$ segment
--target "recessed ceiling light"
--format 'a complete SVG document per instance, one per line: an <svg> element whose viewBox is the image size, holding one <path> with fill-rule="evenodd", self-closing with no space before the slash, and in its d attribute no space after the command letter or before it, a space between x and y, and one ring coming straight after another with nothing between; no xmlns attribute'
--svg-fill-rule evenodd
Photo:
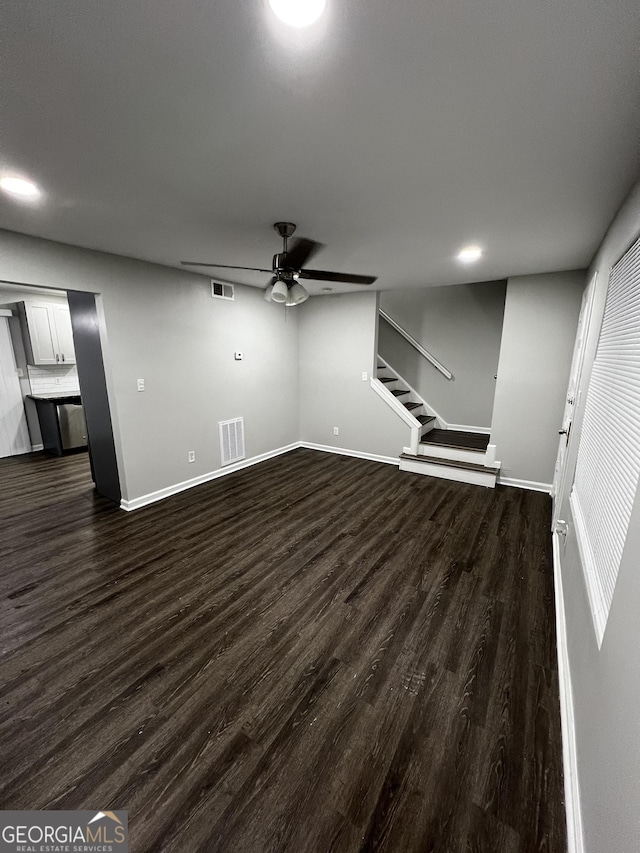
<svg viewBox="0 0 640 853"><path fill-rule="evenodd" d="M0 179L0 189L5 192L19 198L27 200L35 200L41 196L41 190L34 183L26 179L14 176L6 175Z"/></svg>
<svg viewBox="0 0 640 853"><path fill-rule="evenodd" d="M464 263L470 263L479 260L483 253L482 249L478 246L467 246L460 251L457 256L458 260Z"/></svg>
<svg viewBox="0 0 640 853"><path fill-rule="evenodd" d="M326 4L326 0L268 0L273 11L282 21L291 26L298 27L303 27L308 26L315 22L321 15L324 10Z"/></svg>

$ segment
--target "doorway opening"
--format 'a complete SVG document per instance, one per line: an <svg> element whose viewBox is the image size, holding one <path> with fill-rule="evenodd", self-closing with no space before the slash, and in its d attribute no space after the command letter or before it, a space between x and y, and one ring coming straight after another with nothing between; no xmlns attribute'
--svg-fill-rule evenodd
<svg viewBox="0 0 640 853"><path fill-rule="evenodd" d="M13 282L0 282L0 380L3 389L0 436L0 457L34 454L44 458L88 452L88 468L97 492L119 504L121 494L104 366L95 294L76 291L64 291Z"/></svg>

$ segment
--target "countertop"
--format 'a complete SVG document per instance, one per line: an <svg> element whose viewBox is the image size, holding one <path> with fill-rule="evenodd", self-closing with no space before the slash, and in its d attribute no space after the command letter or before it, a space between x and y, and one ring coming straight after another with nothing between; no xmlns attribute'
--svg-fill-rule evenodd
<svg viewBox="0 0 640 853"><path fill-rule="evenodd" d="M81 404L81 398L79 393L59 393L61 394L37 395L33 395L31 394L25 395L30 399L37 401L57 403L64 403Z"/></svg>

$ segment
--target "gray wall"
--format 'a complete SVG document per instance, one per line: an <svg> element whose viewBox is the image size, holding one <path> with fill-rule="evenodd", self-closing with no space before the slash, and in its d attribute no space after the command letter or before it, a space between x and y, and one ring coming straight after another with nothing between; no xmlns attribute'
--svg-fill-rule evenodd
<svg viewBox="0 0 640 853"><path fill-rule="evenodd" d="M472 284L381 293L380 306L455 375L454 381L449 381L381 318L378 347L381 355L427 402L449 424L489 428L491 424L495 390L495 375L497 371L504 312L506 281Z"/></svg>
<svg viewBox="0 0 640 853"><path fill-rule="evenodd" d="M217 421L238 416L244 417L248 458L291 444L298 439L298 319L293 308L285 319L285 309L265 302L260 290L238 286L234 303L210 298L209 280L195 274L7 232L0 232L0 277L6 281L99 293L104 322L101 332L123 497L129 500L220 468ZM145 378L147 391L136 392L136 378ZM245 361L234 362L233 350L244 350ZM196 450L196 463L188 464L187 451Z"/></svg>
<svg viewBox="0 0 640 853"><path fill-rule="evenodd" d="M561 426L571 361L585 279L584 271L516 277L508 280L503 328L490 443L497 445L497 459L502 462L501 477L548 485L552 483L558 448L558 431Z"/></svg>
<svg viewBox="0 0 640 853"><path fill-rule="evenodd" d="M561 565L567 626L567 638L574 704L579 776L586 853L636 853L640 845L640 621L640 495L636 494L627 540L601 649L597 647L569 502L587 387L603 313L609 270L640 234L640 187L638 183L614 221L589 271L588 281L596 271L598 276L582 379L581 409L575 417L568 449L568 473L565 494L560 497L562 515L569 523L566 545L561 548Z"/></svg>
<svg viewBox="0 0 640 853"><path fill-rule="evenodd" d="M397 459L403 448L409 444L410 430L392 410L371 389L369 381L362 381L362 371L371 376L374 365L377 307L377 293L369 292L314 298L305 303L300 318L300 438L304 441L388 457ZM334 425L340 429L339 436L333 436Z"/></svg>

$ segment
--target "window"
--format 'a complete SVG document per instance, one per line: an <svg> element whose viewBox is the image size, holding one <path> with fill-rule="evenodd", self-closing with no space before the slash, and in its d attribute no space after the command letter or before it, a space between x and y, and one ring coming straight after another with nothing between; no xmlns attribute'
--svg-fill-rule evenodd
<svg viewBox="0 0 640 853"><path fill-rule="evenodd" d="M640 474L640 239L611 270L603 320L586 399L584 421L579 447L571 503L598 643L601 646L610 609Z"/></svg>

